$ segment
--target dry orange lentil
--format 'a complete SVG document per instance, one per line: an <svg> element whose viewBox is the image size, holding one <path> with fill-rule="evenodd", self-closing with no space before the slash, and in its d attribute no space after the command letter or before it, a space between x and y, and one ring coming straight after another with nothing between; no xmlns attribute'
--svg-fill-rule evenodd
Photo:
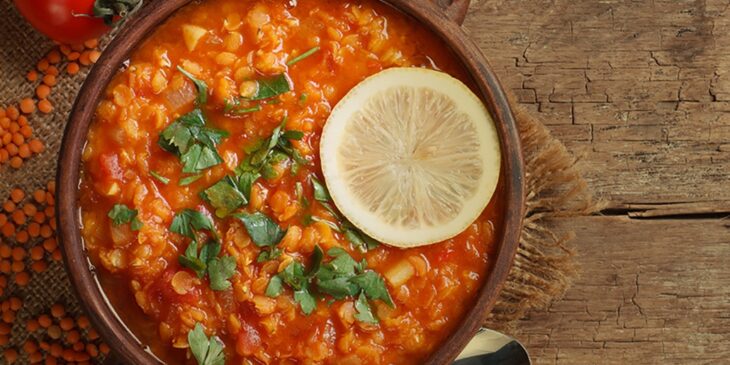
<svg viewBox="0 0 730 365"><path fill-rule="evenodd" d="M0 309L4 312L6 312L10 310L10 304L9 300L4 300L0 306Z"/></svg>
<svg viewBox="0 0 730 365"><path fill-rule="evenodd" d="M26 323L26 328L28 332L34 332L40 328L40 326L37 320L35 319L29 319Z"/></svg>
<svg viewBox="0 0 730 365"><path fill-rule="evenodd" d="M39 273L44 272L48 267L48 263L47 265L46 261L40 260L41 261L37 261L32 264L31 263L31 268L34 272Z"/></svg>
<svg viewBox="0 0 730 365"><path fill-rule="evenodd" d="M73 75L77 74L80 70L80 68L78 64L74 62L70 62L67 66L66 70L68 74Z"/></svg>
<svg viewBox="0 0 730 365"><path fill-rule="evenodd" d="M21 201L25 198L25 193L22 189L16 188L11 191L10 196L11 200L15 203L19 203Z"/></svg>
<svg viewBox="0 0 730 365"><path fill-rule="evenodd" d="M25 141L25 137L18 131L19 132L14 133L12 138L12 142L17 146L18 146L22 145Z"/></svg>
<svg viewBox="0 0 730 365"><path fill-rule="evenodd" d="M85 51L80 55L79 59L79 63L82 65L87 66L91 64L90 58L89 55L90 52L89 51Z"/></svg>
<svg viewBox="0 0 730 365"><path fill-rule="evenodd" d="M111 351L110 350L109 346L105 343L101 343L99 346L99 350L102 351L100 352L106 355L107 354Z"/></svg>
<svg viewBox="0 0 730 365"><path fill-rule="evenodd" d="M12 222L8 222L2 227L1 231L2 235L6 237L10 237L14 235L15 231L15 227Z"/></svg>
<svg viewBox="0 0 730 365"><path fill-rule="evenodd" d="M2 320L6 323L10 324L14 322L15 320L15 312L10 311L6 311L2 313Z"/></svg>
<svg viewBox="0 0 730 365"><path fill-rule="evenodd" d="M62 254L60 250L58 249L57 249L53 251L52 255L52 259L56 261L61 261L62 259Z"/></svg>
<svg viewBox="0 0 730 365"><path fill-rule="evenodd" d="M3 208L6 212L10 213L14 211L16 208L16 204L11 200L9 200L4 203L3 204Z"/></svg>
<svg viewBox="0 0 730 365"><path fill-rule="evenodd" d="M25 125L21 127L19 131L23 137L28 138L32 136L32 132L33 132L31 127L27 125Z"/></svg>
<svg viewBox="0 0 730 365"><path fill-rule="evenodd" d="M19 115L19 110L14 106L8 106L6 110L6 115L12 120L17 120L20 114Z"/></svg>
<svg viewBox="0 0 730 365"><path fill-rule="evenodd" d="M22 304L23 304L21 299L17 297L14 297L10 298L10 309L17 312L19 310L22 308Z"/></svg>
<svg viewBox="0 0 730 365"><path fill-rule="evenodd" d="M78 343L81 339L81 337L80 333L76 330L71 330L73 331L69 331L66 335L66 341L70 344L74 344Z"/></svg>
<svg viewBox="0 0 730 365"><path fill-rule="evenodd" d="M43 361L43 354L40 352L37 352L30 354L28 357L30 364L37 364Z"/></svg>
<svg viewBox="0 0 730 365"><path fill-rule="evenodd" d="M11 156L16 156L18 153L18 148L15 144L11 143L6 146L6 149L10 155Z"/></svg>
<svg viewBox="0 0 730 365"><path fill-rule="evenodd" d="M38 211L36 206L35 205L30 203L26 203L23 207L22 209L25 214L29 217L34 216L37 212Z"/></svg>
<svg viewBox="0 0 730 365"><path fill-rule="evenodd" d="M40 211L34 215L33 220L34 222L39 223L39 224L44 222L45 220L45 216L44 212Z"/></svg>
<svg viewBox="0 0 730 365"><path fill-rule="evenodd" d="M4 323L0 323L0 335L6 335L11 333L12 327L8 324Z"/></svg>
<svg viewBox="0 0 730 365"><path fill-rule="evenodd" d="M72 52L67 55L67 59L70 61L74 61L80 58L81 54L80 52Z"/></svg>
<svg viewBox="0 0 730 365"><path fill-rule="evenodd" d="M37 189L37 190L33 192L33 196L34 200L38 203L43 203L45 202L46 194L42 189ZM32 143L34 141L31 141L31 145Z"/></svg>
<svg viewBox="0 0 730 365"><path fill-rule="evenodd" d="M13 364L18 358L18 353L15 349L11 348L9 348L4 350L3 355L8 365L9 364Z"/></svg>
<svg viewBox="0 0 730 365"><path fill-rule="evenodd" d="M38 322L40 326L44 328L48 328L52 325L52 321L51 317L46 314L43 314L38 317Z"/></svg>
<svg viewBox="0 0 730 365"><path fill-rule="evenodd" d="M8 219L6 214L2 213L0 213L0 227L7 223Z"/></svg>
<svg viewBox="0 0 730 365"><path fill-rule="evenodd" d="M60 320L59 324L62 330L67 331L71 330L74 326L74 322L72 318L70 317L64 317L64 318Z"/></svg>
<svg viewBox="0 0 730 365"><path fill-rule="evenodd" d="M42 350L47 351L50 349L50 345L49 343L45 341L41 341L39 344L39 346Z"/></svg>
<svg viewBox="0 0 730 365"><path fill-rule="evenodd" d="M84 42L84 46L87 48L92 49L96 48L98 45L98 39L94 38L93 38Z"/></svg>
<svg viewBox="0 0 730 365"><path fill-rule="evenodd" d="M46 74L42 79L43 83L51 87L56 85L57 81L55 76L50 74Z"/></svg>
<svg viewBox="0 0 730 365"><path fill-rule="evenodd" d="M51 325L50 327L49 325L47 332L49 336L53 339L57 339L61 338L62 332L60 328L56 325Z"/></svg>
<svg viewBox="0 0 730 365"><path fill-rule="evenodd" d="M13 168L18 169L22 167L23 163L23 161L21 157L15 156L10 159L10 166Z"/></svg>
<svg viewBox="0 0 730 365"><path fill-rule="evenodd" d="M49 66L49 67L45 72L45 74L50 75L57 76L59 75L59 71L57 67L55 66Z"/></svg>
<svg viewBox="0 0 730 365"><path fill-rule="evenodd" d="M12 249L9 245L5 244L1 244L3 245L0 245L0 257L4 258L8 258L11 257L12 253Z"/></svg>
<svg viewBox="0 0 730 365"><path fill-rule="evenodd" d="M6 117L2 117L1 119L0 117L0 127L4 128L2 129L9 128L11 122L10 118Z"/></svg>
<svg viewBox="0 0 730 365"><path fill-rule="evenodd" d="M47 206L44 210L43 214L44 213L47 217L52 217L55 215L53 206Z"/></svg>
<svg viewBox="0 0 730 365"><path fill-rule="evenodd" d="M54 110L52 103L46 99L43 99L38 102L38 107L39 111L45 114L47 114Z"/></svg>
<svg viewBox="0 0 730 365"><path fill-rule="evenodd" d="M41 260L43 257L45 253L42 246L34 246L34 247L30 249L30 257L35 261Z"/></svg>
<svg viewBox="0 0 730 365"><path fill-rule="evenodd" d="M38 64L37 65L37 69L42 72L46 71L49 66L49 64L48 60L44 58L45 59L40 60Z"/></svg>
<svg viewBox="0 0 730 365"><path fill-rule="evenodd" d="M16 117L16 121L11 123L9 128L9 132L14 133L19 131L20 130L20 126L18 122L17 121L22 119L18 117L17 119Z"/></svg>
<svg viewBox="0 0 730 365"><path fill-rule="evenodd" d="M6 335L0 335L0 346L4 346L8 344L9 342L9 337Z"/></svg>
<svg viewBox="0 0 730 365"><path fill-rule="evenodd" d="M95 329L91 328L90 328L87 333L87 338L90 340L95 340L99 338L98 332ZM102 351L103 353L103 350Z"/></svg>
<svg viewBox="0 0 730 365"><path fill-rule="evenodd" d="M51 237L53 233L51 228L49 225L45 224L41 226L40 233L43 238L47 238Z"/></svg>
<svg viewBox="0 0 730 365"><path fill-rule="evenodd" d="M26 116L22 115L20 115L17 119L16 121L21 128L25 126L28 126L28 119Z"/></svg>
<svg viewBox="0 0 730 365"><path fill-rule="evenodd" d="M29 284L30 278L29 274L26 272L20 272L15 275L15 280L16 284L20 286L25 286Z"/></svg>
<svg viewBox="0 0 730 365"><path fill-rule="evenodd" d="M9 155L7 151L4 149L0 149L0 163L4 163L9 159Z"/></svg>
<svg viewBox="0 0 730 365"><path fill-rule="evenodd" d="M52 252L57 248L57 244L55 239L53 238L49 238L43 242L43 245L44 249L48 252Z"/></svg>
<svg viewBox="0 0 730 365"><path fill-rule="evenodd" d="M84 329L88 328L90 325L89 318L83 315L77 319L77 324L79 328Z"/></svg>
<svg viewBox="0 0 730 365"><path fill-rule="evenodd" d="M20 109L23 113L28 114L33 113L36 109L35 103L33 99L29 98L24 98L26 99L21 100L20 105L19 103Z"/></svg>
<svg viewBox="0 0 730 365"><path fill-rule="evenodd" d="M16 209L16 210L12 212L12 218L15 223L16 224L20 226L25 224L26 220L26 216L24 212L20 209Z"/></svg>
<svg viewBox="0 0 730 365"><path fill-rule="evenodd" d="M34 139L30 140L29 145L30 148L33 153L39 153L43 151L45 147L41 141L37 139Z"/></svg>
<svg viewBox="0 0 730 365"><path fill-rule="evenodd" d="M38 346L33 340L29 339L24 343L23 347L23 351L24 351L29 354L32 354L38 352Z"/></svg>
<svg viewBox="0 0 730 365"><path fill-rule="evenodd" d="M1 261L0 262L0 272L7 274L11 272L12 263L8 260L3 260Z"/></svg>
<svg viewBox="0 0 730 365"><path fill-rule="evenodd" d="M61 356L63 349L60 343L54 342L55 343L51 343L50 354L55 357Z"/></svg>
<svg viewBox="0 0 730 365"><path fill-rule="evenodd" d="M11 271L15 273L19 273L24 272L25 268L25 265L23 261L13 261L11 265Z"/></svg>
<svg viewBox="0 0 730 365"><path fill-rule="evenodd" d="M92 63L96 63L100 57L102 53L97 50L91 50L89 54L89 58L91 62Z"/></svg>
<svg viewBox="0 0 730 365"><path fill-rule="evenodd" d="M65 312L65 309L63 305L59 303L55 303L51 308L51 315L56 318L60 318L64 316Z"/></svg>
<svg viewBox="0 0 730 365"><path fill-rule="evenodd" d="M85 47L83 43L79 43L77 44L72 44L71 47L72 50L79 52L83 51L85 48Z"/></svg>
<svg viewBox="0 0 730 365"><path fill-rule="evenodd" d="M58 50L54 49L47 55L47 58L50 64L55 64L61 61L61 55Z"/></svg>
<svg viewBox="0 0 730 365"><path fill-rule="evenodd" d="M43 99L47 98L50 93L51 90L49 86L44 84L40 84L36 89L36 95L39 99Z"/></svg>
<svg viewBox="0 0 730 365"><path fill-rule="evenodd" d="M26 76L26 77L28 81L33 82L37 80L38 76L37 72L34 70L30 70Z"/></svg>
<svg viewBox="0 0 730 365"><path fill-rule="evenodd" d="M27 230L24 230L20 231L16 231L15 240L19 243L27 243L29 240L30 236Z"/></svg>

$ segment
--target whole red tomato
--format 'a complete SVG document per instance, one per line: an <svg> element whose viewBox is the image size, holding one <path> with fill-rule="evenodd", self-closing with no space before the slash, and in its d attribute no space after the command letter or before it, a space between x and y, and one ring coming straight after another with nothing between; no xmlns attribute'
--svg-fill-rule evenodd
<svg viewBox="0 0 730 365"><path fill-rule="evenodd" d="M112 23L137 7L141 0L14 0L16 6L20 12L34 28L56 41L65 44L78 44L90 39L98 37L110 30Z"/></svg>

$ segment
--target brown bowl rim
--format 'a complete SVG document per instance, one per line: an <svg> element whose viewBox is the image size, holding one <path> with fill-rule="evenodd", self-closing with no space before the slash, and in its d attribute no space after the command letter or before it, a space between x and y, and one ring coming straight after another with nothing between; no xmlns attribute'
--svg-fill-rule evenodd
<svg viewBox="0 0 730 365"><path fill-rule="evenodd" d="M82 304L96 328L121 361L128 364L160 364L131 333L112 308L102 291L95 273L95 269L88 259L80 232L80 221L78 201L81 155L96 107L108 83L131 52L144 40L151 30L163 22L178 9L195 0L166 0L151 3L130 20L106 49L87 77L76 99L65 130L58 161L57 186L57 219L66 267L71 281ZM428 0L380 0L418 20L446 42L460 59L479 89L480 93L495 121L502 145L502 182L504 186L505 212L498 252L491 271L480 291L476 301L467 312L459 325L430 356L425 364L448 364L456 357L481 326L494 304L511 268L518 247L524 211L524 165L517 125L503 89L481 51L468 37L459 25L448 19L440 8Z"/></svg>

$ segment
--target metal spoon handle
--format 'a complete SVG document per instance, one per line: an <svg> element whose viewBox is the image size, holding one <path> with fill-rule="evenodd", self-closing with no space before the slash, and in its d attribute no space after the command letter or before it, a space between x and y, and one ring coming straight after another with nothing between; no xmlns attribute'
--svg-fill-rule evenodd
<svg viewBox="0 0 730 365"><path fill-rule="evenodd" d="M456 365L531 365L528 353L520 343L512 338L498 332L486 329L482 329L475 336L453 364Z"/></svg>

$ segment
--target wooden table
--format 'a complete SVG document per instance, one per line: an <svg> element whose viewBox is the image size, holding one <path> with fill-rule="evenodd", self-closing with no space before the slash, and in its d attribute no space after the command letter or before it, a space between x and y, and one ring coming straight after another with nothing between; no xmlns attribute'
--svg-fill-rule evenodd
<svg viewBox="0 0 730 365"><path fill-rule="evenodd" d="M475 0L464 26L483 50L501 78L503 85L517 95L520 102L542 117L553 133L581 158L580 168L598 195L610 204L602 215L555 222L562 230L575 230L582 274L563 300L552 305L547 313L535 313L519 324L517 336L527 343L537 364L730 364L730 219L722 219L730 214L730 12L728 0L650 0L644 1L592 0L523 1Z"/></svg>

